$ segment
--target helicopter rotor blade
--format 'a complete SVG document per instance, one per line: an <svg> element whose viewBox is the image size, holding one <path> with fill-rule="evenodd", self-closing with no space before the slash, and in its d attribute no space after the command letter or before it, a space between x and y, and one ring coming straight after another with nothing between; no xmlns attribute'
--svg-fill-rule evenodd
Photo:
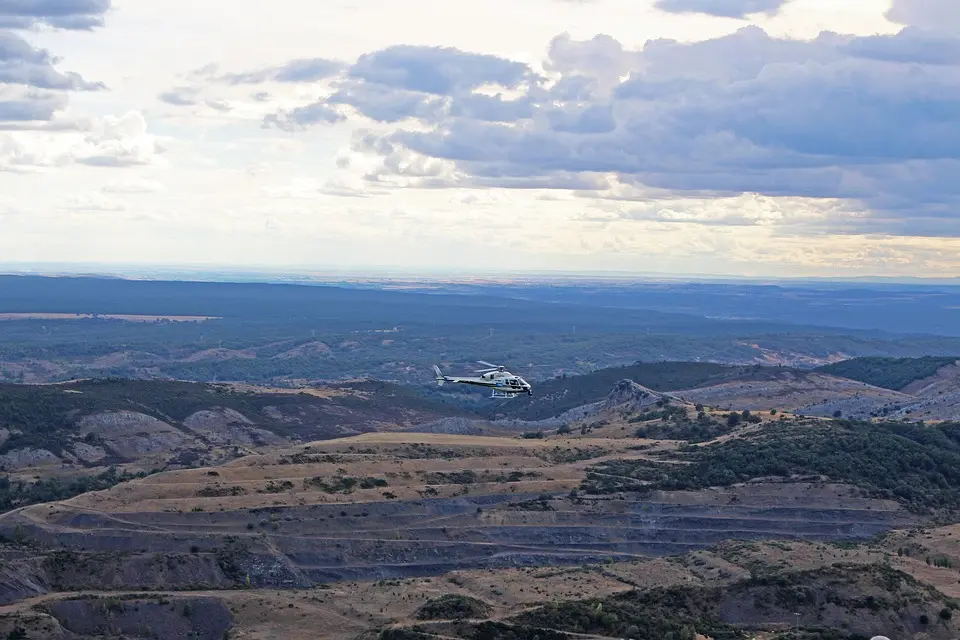
<svg viewBox="0 0 960 640"><path fill-rule="evenodd" d="M481 361L476 361L480 364L493 369L498 369L502 366L500 365L496 365L485 361L479 360Z"/></svg>

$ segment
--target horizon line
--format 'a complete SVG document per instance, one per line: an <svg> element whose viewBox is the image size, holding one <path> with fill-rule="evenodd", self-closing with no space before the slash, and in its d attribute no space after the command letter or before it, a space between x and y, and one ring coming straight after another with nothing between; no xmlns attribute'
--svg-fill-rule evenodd
<svg viewBox="0 0 960 640"><path fill-rule="evenodd" d="M0 262L0 276L13 276L116 278L134 280L172 279L176 281L186 281L197 276L215 277L221 281L240 283L244 280L223 280L227 278L281 278L280 282L321 282L326 278L382 281L387 280L423 280L429 282L438 280L518 280L535 278L631 280L784 282L881 283L960 285L960 276L888 276L871 274L859 275L758 275L687 273L614 270L505 269L485 270L422 268L383 266L360 267L291 265L287 266L264 265L164 264L146 264L59 262Z"/></svg>

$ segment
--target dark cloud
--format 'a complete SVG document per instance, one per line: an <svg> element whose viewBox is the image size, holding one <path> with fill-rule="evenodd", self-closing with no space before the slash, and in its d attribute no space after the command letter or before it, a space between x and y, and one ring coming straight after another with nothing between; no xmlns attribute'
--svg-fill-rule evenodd
<svg viewBox="0 0 960 640"><path fill-rule="evenodd" d="M269 114L264 118L262 127L267 128L275 127L282 130L289 131L301 130L313 125L322 123L331 124L342 121L346 118L334 109L323 103L315 103L310 105L282 111L274 114Z"/></svg>
<svg viewBox="0 0 960 640"><path fill-rule="evenodd" d="M544 66L551 79L538 77L524 64L447 49L393 48L363 57L337 86L327 105L347 105L382 124L418 119L423 126L365 135L355 141L356 149L388 158L439 159L454 164L460 185L507 186L530 185L576 189L578 175L584 184L594 184L599 176L614 176L620 184L706 198L744 194L837 199L866 214L844 218L844 228L899 233L960 235L960 183L955 177L960 169L960 49L955 35L911 26L892 36L856 37L826 32L811 41L774 38L753 25L730 35L695 43L655 40L634 51L603 35L580 43L565 35L555 38ZM475 91L494 82L513 89L508 97ZM450 186L450 181L437 178L425 186ZM739 224L745 221L732 216L724 224ZM762 224L787 224L774 218Z"/></svg>
<svg viewBox="0 0 960 640"><path fill-rule="evenodd" d="M376 84L353 81L349 81L340 85L339 89L326 101L331 104L348 105L353 107L362 114L374 120L390 123L398 122L410 118L415 118L428 121L438 121L445 112L445 101L437 96L419 92L394 89Z"/></svg>
<svg viewBox="0 0 960 640"><path fill-rule="evenodd" d="M77 74L60 72L54 66L56 60L47 51L33 48L30 44L14 32L0 30L0 83L25 85L45 89L68 90L97 90L105 88L102 83L87 82Z"/></svg>
<svg viewBox="0 0 960 640"><path fill-rule="evenodd" d="M292 83L302 83L315 82L333 77L342 72L345 65L341 62L320 58L293 60L282 65L265 67L249 71L222 73L216 64L209 64L192 72L192 80L197 84L175 87L158 95L159 101L176 106L192 106L204 104L213 109L222 112L231 111L231 105L221 98L201 99L202 84L209 83L232 85L256 85L269 82ZM267 116L264 126L277 126L291 131L312 124L336 122L335 111L320 105L309 105L296 110L280 112ZM271 99L267 91L258 91L251 96L255 101L262 102Z"/></svg>
<svg viewBox="0 0 960 640"><path fill-rule="evenodd" d="M398 46L362 56L334 85L334 94L317 104L300 108L313 116L290 118L297 110L269 115L264 124L300 128L316 124L329 124L341 120L340 112L330 109L329 105L349 106L368 118L382 123L397 123L411 118L433 123L455 118L492 122L513 122L534 116L534 103L528 94L514 101L501 94L476 93L477 89L492 85L506 90L522 88L533 90L543 81L525 64L492 56L469 53L452 48Z"/></svg>
<svg viewBox="0 0 960 640"><path fill-rule="evenodd" d="M955 35L960 31L960 11L955 0L893 0L892 8L887 12L887 18L896 23L917 27L926 30L947 33Z"/></svg>
<svg viewBox="0 0 960 640"><path fill-rule="evenodd" d="M532 76L529 67L522 63L507 60L494 56L466 52L453 48L409 46L395 46L370 54L363 55L349 71L347 76L367 83L395 89L447 96L487 84L495 84L510 88L516 87Z"/></svg>
<svg viewBox="0 0 960 640"><path fill-rule="evenodd" d="M232 85L249 84L259 84L271 81L275 82L292 83L314 82L335 76L345 67L342 62L319 58L294 60L282 65L263 68L245 72L217 74L215 66L209 66L197 72L213 81Z"/></svg>
<svg viewBox="0 0 960 640"><path fill-rule="evenodd" d="M60 29L87 30L103 26L105 14L111 9L111 0L1 0L0 5L0 28L26 29L44 25Z"/></svg>
<svg viewBox="0 0 960 640"><path fill-rule="evenodd" d="M655 7L663 11L674 13L701 13L720 17L737 18L742 19L751 14L762 13L774 14L790 0L657 0Z"/></svg>
<svg viewBox="0 0 960 640"><path fill-rule="evenodd" d="M199 103L198 95L200 91L193 87L181 86L162 93L158 95L158 99L163 102L175 106L191 106Z"/></svg>
<svg viewBox="0 0 960 640"><path fill-rule="evenodd" d="M960 37L954 34L937 35L914 27L908 27L894 35L881 35L854 39L845 48L845 54L882 61L905 63L915 63L933 65L960 65Z"/></svg>
<svg viewBox="0 0 960 640"><path fill-rule="evenodd" d="M77 73L60 71L55 65L60 61L45 50L34 47L12 29L32 29L43 26L61 29L89 30L103 25L104 15L111 9L111 0L0 0L0 129L22 129L34 126L55 131L58 127L52 126L55 115L67 106L67 91L95 91L107 88L103 83L87 81Z"/></svg>
<svg viewBox="0 0 960 640"><path fill-rule="evenodd" d="M67 106L67 98L63 93L59 93L16 87L6 87L0 86L0 123L5 122L21 123L35 121L50 121L56 113Z"/></svg>

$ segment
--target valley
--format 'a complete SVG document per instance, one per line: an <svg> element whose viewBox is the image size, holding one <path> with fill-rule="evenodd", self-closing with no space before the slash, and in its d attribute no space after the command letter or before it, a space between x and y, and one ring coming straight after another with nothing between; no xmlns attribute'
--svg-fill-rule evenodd
<svg viewBox="0 0 960 640"><path fill-rule="evenodd" d="M273 387L299 388L366 377L406 385L430 384L432 365L471 370L479 359L508 364L528 380L548 381L559 375L577 375L635 363L669 361L792 367L805 370L858 357L914 358L927 355L950 357L960 353L960 336L955 329L953 304L952 288L932 297L922 290L912 296L902 292L883 298L885 304L897 304L899 314L867 315L878 322L872 327L860 313L842 305L843 296L796 286L749 288L745 291L720 284L677 289L677 297L702 297L705 306L665 306L663 287L625 289L616 283L585 283L572 287L549 282L518 288L463 284L398 288L357 283L317 284L190 282L0 275L0 381L34 384L107 377L134 379L245 383ZM803 313L803 325L783 317L784 308ZM918 305L925 309L925 316L906 311ZM868 287L857 296L880 295Z"/></svg>
<svg viewBox="0 0 960 640"><path fill-rule="evenodd" d="M960 548L954 548L951 522L960 508L960 439L948 422L939 428L889 422L864 423L779 412L753 412L700 405L622 377L600 400L561 413L561 423L486 418L404 394L383 382L333 385L300 392L186 383L95 381L18 389L22 393L61 393L68 418L59 464L21 467L14 474L37 477L99 466L96 460L69 462L90 425L117 425L119 432L101 431L101 447L124 471L162 462L148 451L139 459L121 434L150 434L155 420L196 438L171 444L168 453L202 444L200 455L61 501L15 507L1 516L0 634L23 630L27 637L86 638L109 629L136 639L144 626L206 638L308 638L320 624L331 638L630 637L663 637L644 633L700 633L709 638L788 637L794 613L802 613L804 628L845 629L849 633L926 633L928 638L951 638ZM663 378L734 382L732 371L658 364ZM941 481L912 467L915 455L927 458ZM215 433L249 439L232 451ZM110 409L139 405L137 419ZM374 427L347 432L344 425L374 422ZM876 473L850 473L870 464ZM770 376L751 369L747 378Z"/></svg>
<svg viewBox="0 0 960 640"><path fill-rule="evenodd" d="M329 637L356 640L633 638L637 640L864 640L874 636L952 640L960 630L960 429L960 343L953 337L887 334L867 328L803 327L763 319L721 320L669 310L645 311L614 295L601 308L572 294L473 292L462 295L296 286L108 282L3 279L0 399L0 638L200 638L207 640ZM534 383L533 397L492 401L483 390L433 383L429 367L471 372L478 357L505 363Z"/></svg>

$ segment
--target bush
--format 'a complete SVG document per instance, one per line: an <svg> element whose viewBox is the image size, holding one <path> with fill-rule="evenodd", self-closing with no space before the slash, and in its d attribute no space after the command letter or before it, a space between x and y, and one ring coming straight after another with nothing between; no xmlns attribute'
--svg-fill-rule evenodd
<svg viewBox="0 0 960 640"><path fill-rule="evenodd" d="M485 618L489 616L492 610L488 604L478 599L458 594L447 594L440 597L429 600L416 611L416 618L423 620L445 620L471 618Z"/></svg>

